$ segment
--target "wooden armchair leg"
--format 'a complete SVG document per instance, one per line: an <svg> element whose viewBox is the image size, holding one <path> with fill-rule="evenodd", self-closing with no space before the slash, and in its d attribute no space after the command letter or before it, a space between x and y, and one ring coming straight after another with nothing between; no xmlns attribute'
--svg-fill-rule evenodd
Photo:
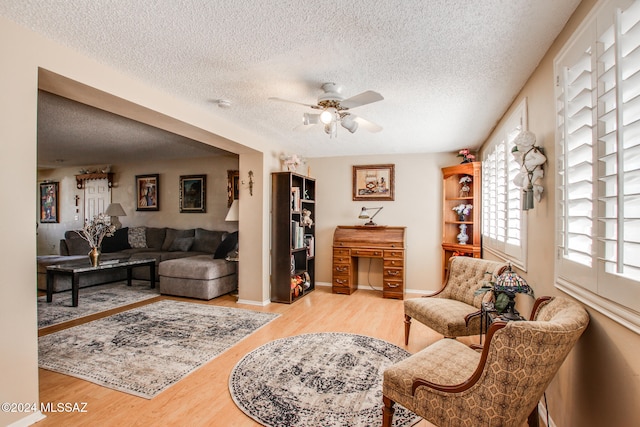
<svg viewBox="0 0 640 427"><path fill-rule="evenodd" d="M539 417L537 404L536 406L532 411L528 417L528 426L531 427L539 427Z"/></svg>
<svg viewBox="0 0 640 427"><path fill-rule="evenodd" d="M395 402L383 395L383 420L382 427L391 427L393 415L395 410L394 408Z"/></svg>
<svg viewBox="0 0 640 427"><path fill-rule="evenodd" d="M407 315L405 315L405 321L404 319L405 329L405 345L408 345L409 336L411 324L411 317Z"/></svg>

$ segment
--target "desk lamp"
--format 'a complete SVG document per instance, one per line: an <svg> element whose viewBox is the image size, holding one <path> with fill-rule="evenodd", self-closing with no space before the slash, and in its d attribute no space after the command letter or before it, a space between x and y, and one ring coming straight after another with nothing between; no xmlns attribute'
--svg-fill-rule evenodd
<svg viewBox="0 0 640 427"><path fill-rule="evenodd" d="M373 222L373 218L381 211L383 207L376 207L370 208L362 207L361 213L360 214L358 218L361 219L368 219L370 220L368 222L363 225L367 226L373 226L377 225ZM372 210L376 210L376 211L372 216L368 213Z"/></svg>
<svg viewBox="0 0 640 427"><path fill-rule="evenodd" d="M521 320L521 316L515 308L515 297L516 293L524 293L533 297L534 293L533 289L529 286L525 280L512 270L510 263L507 268L497 279L494 286L494 290L496 294L503 293L509 298L506 306L502 313L501 318L508 320Z"/></svg>

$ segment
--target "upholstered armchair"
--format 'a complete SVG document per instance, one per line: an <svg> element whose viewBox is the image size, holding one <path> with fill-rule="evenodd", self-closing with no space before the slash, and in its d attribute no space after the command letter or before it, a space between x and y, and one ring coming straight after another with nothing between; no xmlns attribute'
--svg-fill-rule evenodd
<svg viewBox="0 0 640 427"><path fill-rule="evenodd" d="M564 297L546 297L537 299L530 317L535 320L506 322L497 319L490 327L481 353L455 340L440 340L406 359L385 369L383 381L383 426L391 426L394 404L398 403L439 427L482 426L521 426L531 413L533 420L537 421L537 403L569 352L587 326L589 319L587 312L579 303Z"/></svg>
<svg viewBox="0 0 640 427"><path fill-rule="evenodd" d="M480 334L480 316L471 316L480 310L483 298L490 298L490 293L475 295L475 291L481 287L485 281L493 280L492 274L497 277L507 265L505 263L462 256L451 257L449 271L443 288L435 294L425 297L408 299L404 301L405 326L405 344L408 344L411 322L412 318L419 321L447 338L452 338Z"/></svg>

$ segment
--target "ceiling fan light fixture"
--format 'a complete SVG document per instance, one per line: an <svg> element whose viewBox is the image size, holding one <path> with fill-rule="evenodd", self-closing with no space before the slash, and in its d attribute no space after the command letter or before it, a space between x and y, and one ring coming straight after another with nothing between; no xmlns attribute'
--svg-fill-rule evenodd
<svg viewBox="0 0 640 427"><path fill-rule="evenodd" d="M320 115L320 121L326 125L333 122L335 118L336 113L336 109L332 107L325 109Z"/></svg>
<svg viewBox="0 0 640 427"><path fill-rule="evenodd" d="M341 119L341 125L351 133L355 133L358 128L358 122L356 122L352 116L348 115L347 115Z"/></svg>
<svg viewBox="0 0 640 427"><path fill-rule="evenodd" d="M303 125L311 125L318 124L320 120L320 116L321 115L317 114L304 113L303 116Z"/></svg>

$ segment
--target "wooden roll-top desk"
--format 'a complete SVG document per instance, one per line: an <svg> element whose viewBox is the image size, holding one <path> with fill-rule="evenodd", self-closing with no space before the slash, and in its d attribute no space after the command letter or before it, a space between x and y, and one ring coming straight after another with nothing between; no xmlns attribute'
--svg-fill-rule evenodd
<svg viewBox="0 0 640 427"><path fill-rule="evenodd" d="M403 299L405 291L404 281L405 277L405 227L377 226L338 226L334 233L333 248L332 292L349 295L357 289L358 257L379 258L383 259L383 297Z"/></svg>

